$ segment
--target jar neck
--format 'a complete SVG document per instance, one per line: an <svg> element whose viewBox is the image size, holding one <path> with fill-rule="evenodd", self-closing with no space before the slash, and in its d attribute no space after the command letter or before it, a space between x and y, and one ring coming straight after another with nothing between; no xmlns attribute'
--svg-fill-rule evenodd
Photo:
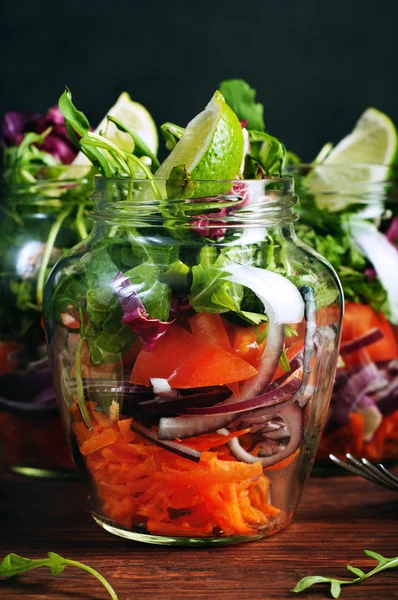
<svg viewBox="0 0 398 600"><path fill-rule="evenodd" d="M96 225L144 228L168 227L177 230L191 230L203 237L214 237L219 229L230 230L244 228L284 227L290 225L298 218L294 210L297 198L293 191L293 180L289 178L263 180L209 181L136 181L125 179L107 179L96 176L94 193L92 197L95 207L91 217Z"/></svg>
<svg viewBox="0 0 398 600"><path fill-rule="evenodd" d="M90 181L86 178L78 179L68 178L63 179L52 179L25 181L4 179L1 188L1 197L3 202L15 205L55 205L53 204L62 205L65 203L81 203L83 197L88 198L90 193Z"/></svg>

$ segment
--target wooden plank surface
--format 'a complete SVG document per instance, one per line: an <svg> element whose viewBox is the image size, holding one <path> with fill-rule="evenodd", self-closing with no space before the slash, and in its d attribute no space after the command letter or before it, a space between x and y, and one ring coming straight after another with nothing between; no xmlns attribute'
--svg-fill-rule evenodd
<svg viewBox="0 0 398 600"><path fill-rule="evenodd" d="M0 477L0 556L13 552L33 558L43 557L50 550L72 559L82 561L99 570L112 584L121 600L163 600L182 599L243 600L310 599L327 598L326 588L319 588L297 595L289 591L302 576L313 574L345 577L347 561L367 571L375 564L364 556L363 549L370 549L389 557L398 556L398 495L357 478L348 476L322 478L312 477L307 485L300 508L293 523L284 531L270 538L238 546L205 548L173 548L134 543L108 534L91 520L82 490L77 482L35 480L3 473ZM0 581L0 599L5 600L100 600L109 597L104 589L92 576L68 567L56 580L44 569L24 574L16 579ZM342 598L361 600L386 600L398 598L398 570L384 572L361 585L343 589Z"/></svg>

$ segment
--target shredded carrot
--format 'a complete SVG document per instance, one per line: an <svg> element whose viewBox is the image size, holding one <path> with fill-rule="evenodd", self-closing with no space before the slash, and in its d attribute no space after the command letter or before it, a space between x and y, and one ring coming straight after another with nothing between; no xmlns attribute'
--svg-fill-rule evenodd
<svg viewBox="0 0 398 600"><path fill-rule="evenodd" d="M201 450L208 450L225 444L229 441L235 437L241 436L250 431L250 428L245 429L233 432L227 435L217 434L219 433L203 434L198 436L194 438L187 438L182 441L183 445L188 446L194 449Z"/></svg>
<svg viewBox="0 0 398 600"><path fill-rule="evenodd" d="M149 533L180 536L255 535L264 528L269 528L281 512L269 504L269 480L264 474L260 463L249 464L238 462L230 453L225 443L234 436L247 434L247 429L227 435L209 434L188 440L184 440L184 444L203 451L198 463L170 452L151 443L131 430L133 419L127 418L116 421L106 415L94 411L94 404L88 403L93 425L92 431L85 431L78 412L74 413L75 422L73 426L80 449L93 480L102 506L98 509L106 518L128 529L138 525L145 526Z"/></svg>
<svg viewBox="0 0 398 600"><path fill-rule="evenodd" d="M279 470L286 467L293 462L300 452L300 451L299 447L295 452L281 461L265 468L268 472L269 471Z"/></svg>

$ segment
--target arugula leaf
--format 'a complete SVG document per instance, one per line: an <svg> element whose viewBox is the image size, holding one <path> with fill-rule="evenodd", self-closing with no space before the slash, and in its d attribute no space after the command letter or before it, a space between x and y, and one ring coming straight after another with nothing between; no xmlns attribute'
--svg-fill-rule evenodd
<svg viewBox="0 0 398 600"><path fill-rule="evenodd" d="M341 580L330 577L316 576L308 576L301 579L291 591L297 593L301 592L318 583L326 583L330 584L330 591L333 598L340 598L341 586L346 585L350 585L360 583L370 577L384 570L398 567L398 557L391 558L387 558L375 552L364 550L365 555L375 559L379 563L376 567L367 573L365 573L360 569L347 564L346 568L357 576L356 578L348 580L349 579Z"/></svg>
<svg viewBox="0 0 398 600"><path fill-rule="evenodd" d="M255 102L256 92L250 85L243 80L239 79L226 80L221 83L219 88L224 97L226 102L236 114L240 121L247 121L247 128L262 131L266 130L263 118L263 104Z"/></svg>
<svg viewBox="0 0 398 600"><path fill-rule="evenodd" d="M261 172L265 175L281 177L283 174L286 156L286 149L283 143L275 137L267 133L260 131L249 130L250 149L249 156L246 160L251 159L253 163L261 168ZM245 172L245 178L251 174ZM252 165L253 177L255 175L253 166ZM245 167L247 171L247 164Z"/></svg>
<svg viewBox="0 0 398 600"><path fill-rule="evenodd" d="M71 566L79 568L89 573L98 579L108 592L112 600L118 600L116 593L112 587L104 577L96 570L83 563L65 558L53 552L49 552L46 559L31 559L22 557L13 553L8 554L2 561L0 565L0 577L12 577L36 568L44 567L48 567L53 576L58 576L63 572L66 566Z"/></svg>
<svg viewBox="0 0 398 600"><path fill-rule="evenodd" d="M127 127L117 119L111 115L107 115L108 121L114 123L119 130L126 133L130 135L134 142L134 154L139 158L146 156L150 158L152 162L152 167L158 168L160 164L156 156L152 152L139 135Z"/></svg>
<svg viewBox="0 0 398 600"><path fill-rule="evenodd" d="M200 253L199 257L200 263L192 267L192 275L193 279L190 293L188 297L193 308L198 312L206 312L214 314L224 313L230 311L239 312L244 292L242 286L225 280L224 278L226 274L222 269L223 265L229 260L226 254L221 253L214 263L210 267L208 264L208 257L207 253Z"/></svg>
<svg viewBox="0 0 398 600"><path fill-rule="evenodd" d="M119 304L115 304L108 312L108 317L99 326L91 323L86 330L86 339L90 354L90 359L93 365L108 364L115 364L119 362L122 356L133 344L136 337L133 331L121 323L123 314Z"/></svg>
<svg viewBox="0 0 398 600"><path fill-rule="evenodd" d="M93 250L91 254L89 262L87 264L86 278L87 288L105 287L109 285L109 281L117 275L119 271L118 267L115 264L110 257L108 249L108 245L103 245Z"/></svg>
<svg viewBox="0 0 398 600"><path fill-rule="evenodd" d="M169 122L165 122L167 123L162 124L160 128L166 144L166 148L170 151L174 148L183 135L185 131L185 129L179 126Z"/></svg>
<svg viewBox="0 0 398 600"><path fill-rule="evenodd" d="M145 308L150 318L155 318L161 321L167 321L169 316L171 295L171 290L169 285L160 281L160 273L159 269L154 263L146 262L124 273L124 276L129 279L135 291L138 295Z"/></svg>
<svg viewBox="0 0 398 600"><path fill-rule="evenodd" d="M190 272L190 270L188 266L180 260L177 260L173 262L163 274L163 278L168 285L175 291L182 292L186 292L189 288L189 284L188 279Z"/></svg>
<svg viewBox="0 0 398 600"><path fill-rule="evenodd" d="M76 134L83 139L90 131L90 124L84 113L78 110L74 105L72 101L72 96L70 90L66 89L59 99L59 108L64 118L66 127L69 135L75 144L78 140ZM79 143L79 147L91 162L104 177L112 177L115 173L115 167L111 164L109 160L99 149L83 146Z"/></svg>

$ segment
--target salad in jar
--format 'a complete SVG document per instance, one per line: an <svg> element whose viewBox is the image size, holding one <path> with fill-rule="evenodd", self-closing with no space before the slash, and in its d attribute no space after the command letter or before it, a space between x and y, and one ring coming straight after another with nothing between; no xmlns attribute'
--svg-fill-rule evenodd
<svg viewBox="0 0 398 600"><path fill-rule="evenodd" d="M332 269L307 246L299 242L293 230L295 197L292 178L282 176L286 149L257 123L261 113L252 99L247 105L248 115L240 120L219 91L185 129L167 122L161 127L170 153L161 164L141 138L118 119L108 118L122 132L130 136L134 146L129 152L108 138L105 131L91 133L85 116L76 109L67 90L58 103L68 125L79 135L79 148L87 152L102 175L95 178L93 230L87 239L65 254L52 271L46 287L44 310L47 336L57 397L76 466L87 487L93 518L105 529L122 537L163 544L229 543L245 541L277 532L290 523L310 471L327 412L337 360L342 299L340 285Z"/></svg>
<svg viewBox="0 0 398 600"><path fill-rule="evenodd" d="M55 474L69 477L73 468L67 443L58 411L47 353L41 309L45 282L55 263L65 252L87 236L91 222L87 217L93 203L89 199L95 167L69 138L62 113L57 106L50 108L45 116L12 111L5 114L0 124L0 143L3 149L3 159L1 184L0 225L0 463L13 471L29 475L49 476ZM156 142L150 117L142 106L130 101L126 94L122 94L110 113L116 115L121 114L155 148Z"/></svg>

